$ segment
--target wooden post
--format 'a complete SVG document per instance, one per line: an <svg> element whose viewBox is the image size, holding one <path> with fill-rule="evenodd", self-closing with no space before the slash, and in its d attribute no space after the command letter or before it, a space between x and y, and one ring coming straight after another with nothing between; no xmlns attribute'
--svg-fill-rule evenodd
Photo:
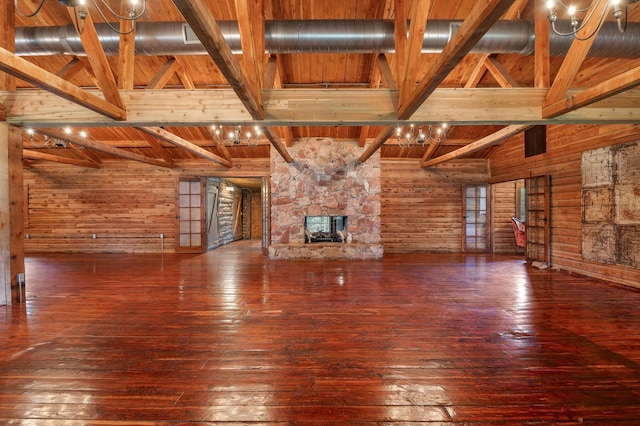
<svg viewBox="0 0 640 426"><path fill-rule="evenodd" d="M5 122L0 122L0 294L0 304L8 304L17 303L25 300L25 285L18 286L18 275L21 274L24 278L24 218L23 205L24 201L23 186L22 155L22 134L20 129L9 125Z"/></svg>

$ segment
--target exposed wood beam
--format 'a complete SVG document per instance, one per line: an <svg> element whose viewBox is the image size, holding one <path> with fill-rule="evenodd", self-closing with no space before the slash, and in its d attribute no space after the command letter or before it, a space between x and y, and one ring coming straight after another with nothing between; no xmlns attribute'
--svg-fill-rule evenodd
<svg viewBox="0 0 640 426"><path fill-rule="evenodd" d="M596 38L600 23L600 19L592 19L584 25L582 30L578 32L571 45L544 101L543 107L546 107L562 99L566 94L582 65L587 54ZM596 3L592 12L594 17L604 16L609 6L610 1L601 1ZM593 33L593 37L585 37Z"/></svg>
<svg viewBox="0 0 640 426"><path fill-rule="evenodd" d="M264 83L264 88L267 90L275 88L276 76L278 64L277 55L270 55L268 59L265 76Z"/></svg>
<svg viewBox="0 0 640 426"><path fill-rule="evenodd" d="M465 84L464 88L473 88L477 86L484 75L487 71L486 64L486 60L491 54L484 54L477 63L470 75L469 78Z"/></svg>
<svg viewBox="0 0 640 426"><path fill-rule="evenodd" d="M217 23L212 16L205 0L173 0L174 3L224 76L242 103L254 119L261 121L264 117L264 111L258 96L250 87L249 80L244 76L238 60L232 53Z"/></svg>
<svg viewBox="0 0 640 426"><path fill-rule="evenodd" d="M260 0L234 0L242 50L242 68L249 84L251 91L256 94L258 104L262 104L261 91L262 87L264 50L264 35L263 2Z"/></svg>
<svg viewBox="0 0 640 426"><path fill-rule="evenodd" d="M56 73L57 76L66 80L70 80L81 71L85 68L85 64L81 60L76 57L74 57L62 68Z"/></svg>
<svg viewBox="0 0 640 426"><path fill-rule="evenodd" d="M162 159L169 164L174 165L174 158L170 154L163 146L161 141L156 137L145 132L135 132L143 138L152 151L155 157Z"/></svg>
<svg viewBox="0 0 640 426"><path fill-rule="evenodd" d="M382 76L380 66L376 66L376 64L380 65L379 57L384 55L373 55L378 57L378 61L374 60L372 61L369 80L369 87L374 89L379 87L381 82ZM368 137L369 131L369 126L364 126L360 128L360 134L358 139L360 147L364 147L366 143ZM391 70L388 63L384 58L386 66L387 64L389 74L392 75Z"/></svg>
<svg viewBox="0 0 640 426"><path fill-rule="evenodd" d="M366 144L368 137L370 126L362 126L360 130L358 141L360 147L364 147Z"/></svg>
<svg viewBox="0 0 640 426"><path fill-rule="evenodd" d="M640 67L637 67L603 82L589 88L581 92L551 104L543 106L543 117L548 118L553 118L574 110L578 109L623 92L640 85Z"/></svg>
<svg viewBox="0 0 640 426"><path fill-rule="evenodd" d="M152 80L147 84L146 88L151 90L156 89L162 89L168 82L179 67L176 58L170 58L165 62L161 68L156 74Z"/></svg>
<svg viewBox="0 0 640 426"><path fill-rule="evenodd" d="M210 127L209 129L211 132L211 140L213 144L213 146L217 149L221 156L223 158L228 161L232 163L233 161L232 155L230 153L226 146L213 135L213 131Z"/></svg>
<svg viewBox="0 0 640 426"><path fill-rule="evenodd" d="M275 133L273 129L269 127L263 128L265 136L276 150L287 163L292 163L293 160L290 154L287 150L285 146Z"/></svg>
<svg viewBox="0 0 640 426"><path fill-rule="evenodd" d="M466 146L441 156L422 162L420 167L427 168L439 164L443 162L462 157L498 144L532 126L528 125L511 125Z"/></svg>
<svg viewBox="0 0 640 426"><path fill-rule="evenodd" d="M132 90L134 86L135 54L135 25L134 21L121 19L119 23L119 28L121 33L119 37L119 47L117 60L118 62L118 88L125 90ZM123 16L126 16L128 7L125 1L121 0L120 9Z"/></svg>
<svg viewBox="0 0 640 426"><path fill-rule="evenodd" d="M48 161L79 166L89 168L99 169L101 164L90 161L71 158L68 157L55 155L39 151L24 149L23 152L23 156L24 158Z"/></svg>
<svg viewBox="0 0 640 426"><path fill-rule="evenodd" d="M400 104L398 116L401 120L409 119L453 69L512 4L514 0L488 0L484 2L477 2L467 17L436 59L424 78L419 82L418 86L406 100Z"/></svg>
<svg viewBox="0 0 640 426"><path fill-rule="evenodd" d="M167 163L166 161L148 157L115 147L109 146L88 138L84 138L71 134L67 134L56 129L46 129L34 129L35 132L44 135L58 139L64 140L72 143L78 145L123 158L162 167L172 167L172 165Z"/></svg>
<svg viewBox="0 0 640 426"><path fill-rule="evenodd" d="M96 153L96 151L88 149L76 149L75 152L82 157L88 161L91 162L98 164L102 164L102 160Z"/></svg>
<svg viewBox="0 0 640 426"><path fill-rule="evenodd" d="M394 59L395 63L395 82L402 82L406 74L407 48L407 6L404 0L394 0L394 27L395 49Z"/></svg>
<svg viewBox="0 0 640 426"><path fill-rule="evenodd" d="M467 88L473 88L477 86L487 70L484 62L491 56L490 52L486 54L482 54L478 60L467 81L464 87ZM516 20L521 18L521 15L529 0L516 0L508 10L504 14L500 19L509 20Z"/></svg>
<svg viewBox="0 0 640 426"><path fill-rule="evenodd" d="M3 15L0 15L0 48L6 49L8 51L15 52L15 4L13 0L0 0L0 10L4 11ZM13 91L16 89L15 79L11 74L0 73L0 90ZM0 109L3 117L4 115L3 109ZM0 119L5 120L2 116Z"/></svg>
<svg viewBox="0 0 640 426"><path fill-rule="evenodd" d="M432 0L413 1L410 13L410 22L406 53L406 72L402 79L396 80L403 83L400 92L399 102L401 106L409 97L412 93L418 78L418 73L422 65L421 51L424 40L424 34L430 9L433 2Z"/></svg>
<svg viewBox="0 0 640 426"><path fill-rule="evenodd" d="M386 127L382 132L381 131L371 144L361 155L358 160L361 164L362 163L366 162L386 141L394 132L396 130L392 127Z"/></svg>
<svg viewBox="0 0 640 426"><path fill-rule="evenodd" d="M268 90L273 88L282 89L282 77L280 72L281 62L277 55L271 55L268 59L267 66L265 74L264 87ZM283 138L285 147L290 147L293 142L293 130L289 127L281 126L278 131L279 131ZM276 144L280 145L281 141L276 141Z"/></svg>
<svg viewBox="0 0 640 426"><path fill-rule="evenodd" d="M421 163L424 163L432 158L438 148L442 145L443 141L441 138L437 140L430 143L425 152L425 153L422 158Z"/></svg>
<svg viewBox="0 0 640 426"><path fill-rule="evenodd" d="M184 149L200 157L229 168L233 165L231 162L219 156L172 133L160 127L136 127L140 130L167 142Z"/></svg>
<svg viewBox="0 0 640 426"><path fill-rule="evenodd" d="M293 142L293 132L291 127L280 127L280 131L283 136L282 137L284 140L284 145L288 147L292 146Z"/></svg>
<svg viewBox="0 0 640 426"><path fill-rule="evenodd" d="M397 95L397 91L382 89L346 89L340 90L288 89L265 91L265 117L260 126L333 126L337 122L345 126L394 126L408 122L438 123L445 122L451 125L518 124L635 123L640 122L640 88L632 89L552 119L542 118L542 103L548 90L528 87L511 89L493 88L438 88L408 121L396 118L393 98ZM255 126L256 122L248 114L240 101L230 89L211 89L185 90L181 88L150 91L138 90L123 92L128 108L128 120L116 122L45 91L31 89L12 92L0 92L0 103L4 103L7 113L7 120L12 124L28 127L83 126L87 127L104 126L126 127L145 126L209 126L213 122L226 125ZM572 89L569 96L580 92Z"/></svg>
<svg viewBox="0 0 640 426"><path fill-rule="evenodd" d="M397 89L397 84L393 76L393 71L392 73L391 67L385 54L378 54L377 56L379 69L382 76L388 89Z"/></svg>
<svg viewBox="0 0 640 426"><path fill-rule="evenodd" d="M88 12L83 19L79 20L81 28L78 29L78 34L87 56L86 57L91 65L94 74L106 100L112 104L122 109L126 109L123 101L118 90L117 84L106 55L100 41L90 14ZM75 8L67 7L69 14L74 23L77 18Z"/></svg>
<svg viewBox="0 0 640 426"><path fill-rule="evenodd" d="M545 4L546 0L534 0L534 31L535 35L534 44L534 85L538 88L550 88L550 24L547 15L547 10Z"/></svg>
<svg viewBox="0 0 640 426"><path fill-rule="evenodd" d="M91 110L114 120L126 120L126 110L102 99L33 64L0 47L0 70L19 78L33 85Z"/></svg>
<svg viewBox="0 0 640 426"><path fill-rule="evenodd" d="M488 56L485 61L485 65L487 69L492 75L496 80L500 86L504 88L508 88L519 87L518 82L509 74L501 63L493 56Z"/></svg>
<svg viewBox="0 0 640 426"><path fill-rule="evenodd" d="M181 56L174 57L179 65L176 69L176 74L181 82L185 89L192 90L196 89L195 85L188 72L187 71L187 66L185 66L185 60Z"/></svg>

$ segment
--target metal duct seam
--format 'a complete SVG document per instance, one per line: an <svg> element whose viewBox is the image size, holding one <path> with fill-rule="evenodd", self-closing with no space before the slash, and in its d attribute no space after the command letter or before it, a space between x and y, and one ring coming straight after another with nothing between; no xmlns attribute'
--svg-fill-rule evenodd
<svg viewBox="0 0 640 426"><path fill-rule="evenodd" d="M395 46L393 20L275 20L265 22L265 53L281 54L302 53L392 53ZM139 22L136 27L136 54L149 56L172 55L207 55L206 51L190 29L188 25L180 22ZM86 55L73 25L54 27L21 27L16 29L16 52L19 56L54 55ZM534 52L534 30L531 21L498 21L472 49L471 53L503 53L529 55ZM619 33L615 22L605 22L589 52L589 56L624 58L640 58L640 23L629 23L626 33ZM440 53L462 22L450 20L429 20L425 32L422 52L427 53ZM234 54L242 53L238 25L236 21L217 21L222 33ZM118 35L109 29L108 24L97 24L96 29L106 54L112 56L118 55ZM550 52L552 56L566 55L573 38L550 34ZM567 22L558 22L557 27L562 28Z"/></svg>

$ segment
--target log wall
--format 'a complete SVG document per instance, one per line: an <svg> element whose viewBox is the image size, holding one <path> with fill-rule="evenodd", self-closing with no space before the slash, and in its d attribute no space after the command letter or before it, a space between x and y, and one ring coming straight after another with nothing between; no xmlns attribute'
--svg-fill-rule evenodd
<svg viewBox="0 0 640 426"><path fill-rule="evenodd" d="M268 171L268 161L250 161L239 163L235 170L222 169L216 171L211 162L191 161L182 163L174 169L161 168L132 161L114 160L104 162L100 169L90 169L50 162L33 164L24 170L25 195L27 199L25 215L25 252L124 252L137 253L174 252L176 242L176 188L179 177L208 176L235 176L230 173L243 168L243 177L264 176ZM222 212L226 207L230 213L231 201L221 196ZM229 224L228 237L222 243L233 241L233 230ZM221 217L223 223L234 223Z"/></svg>
<svg viewBox="0 0 640 426"><path fill-rule="evenodd" d="M640 270L618 265L611 265L586 261L582 257L581 247L582 229L581 172L580 165L582 152L596 148L632 141L640 139L640 125L562 125L547 127L547 153L524 159L524 149L522 137L512 139L504 144L495 151L490 160L491 178L492 182L506 182L512 180L547 174L551 175L551 204L550 217L551 235L550 250L552 267L636 287L640 286Z"/></svg>
<svg viewBox="0 0 640 426"><path fill-rule="evenodd" d="M381 236L385 253L397 253L421 251L444 252L462 252L462 188L466 184L488 183L489 173L487 160L477 159L451 161L426 169L420 169L418 160L390 160L382 159L381 164Z"/></svg>

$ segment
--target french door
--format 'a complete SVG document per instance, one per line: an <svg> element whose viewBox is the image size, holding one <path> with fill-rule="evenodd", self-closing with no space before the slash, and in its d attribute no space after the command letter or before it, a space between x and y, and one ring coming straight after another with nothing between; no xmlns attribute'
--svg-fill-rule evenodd
<svg viewBox="0 0 640 426"><path fill-rule="evenodd" d="M176 251L180 252L197 253L201 253L205 251L205 245L206 241L205 234L204 193L203 189L204 185L201 179L196 178L192 179L180 179L178 185L178 229L176 242L177 244Z"/></svg>
<svg viewBox="0 0 640 426"><path fill-rule="evenodd" d="M529 178L525 180L526 192L526 257L527 261L535 261L544 262L550 265L550 253L549 249L550 233L549 213L550 199L550 175L545 175L536 177Z"/></svg>
<svg viewBox="0 0 640 426"><path fill-rule="evenodd" d="M488 185L471 185L463 187L463 243L464 251L469 252L484 252L488 250L490 246L489 235L490 235L489 224L489 192Z"/></svg>

